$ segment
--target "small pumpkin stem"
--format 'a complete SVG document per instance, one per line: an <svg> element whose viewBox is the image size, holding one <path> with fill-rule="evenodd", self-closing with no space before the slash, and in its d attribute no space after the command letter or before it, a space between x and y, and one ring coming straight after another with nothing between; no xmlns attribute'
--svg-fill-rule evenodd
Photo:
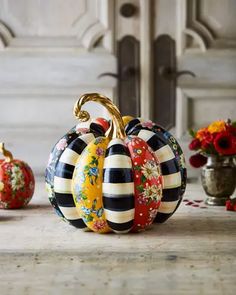
<svg viewBox="0 0 236 295"><path fill-rule="evenodd" d="M125 134L124 125L121 115L117 107L113 104L111 100L105 96L102 95L97 93L91 93L83 95L79 98L74 107L74 114L76 118L83 122L90 120L90 116L88 112L84 110L81 110L83 104L84 104L90 101L97 102L104 106L108 111L111 116L112 120L114 124L114 130L113 137L121 138L121 139L125 138Z"/></svg>
<svg viewBox="0 0 236 295"><path fill-rule="evenodd" d="M0 143L0 153L2 153L5 158L6 163L7 162L11 162L13 160L13 156L11 152L5 149L5 145L4 143Z"/></svg>

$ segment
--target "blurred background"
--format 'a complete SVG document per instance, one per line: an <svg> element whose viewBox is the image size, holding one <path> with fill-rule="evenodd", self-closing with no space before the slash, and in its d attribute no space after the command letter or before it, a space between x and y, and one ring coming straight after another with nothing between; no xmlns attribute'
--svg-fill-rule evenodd
<svg viewBox="0 0 236 295"><path fill-rule="evenodd" d="M99 92L108 96L120 107L123 115L139 116L152 119L170 130L179 140L188 157L188 129L201 127L217 119L236 119L236 0L230 0L94 0L0 0L0 141L4 141L15 156L28 162L33 168L37 175L43 175L50 149L59 138L76 123L72 113L74 103L81 94L88 92ZM86 107L93 116L108 116L101 106L91 104ZM189 177L197 177L199 172L189 168Z"/></svg>

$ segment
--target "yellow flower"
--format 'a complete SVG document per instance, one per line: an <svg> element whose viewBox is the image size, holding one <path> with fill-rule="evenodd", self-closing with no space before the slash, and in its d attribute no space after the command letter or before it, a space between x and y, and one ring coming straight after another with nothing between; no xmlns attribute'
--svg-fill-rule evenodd
<svg viewBox="0 0 236 295"><path fill-rule="evenodd" d="M0 182L0 192L2 192L4 188L4 183L2 182Z"/></svg>
<svg viewBox="0 0 236 295"><path fill-rule="evenodd" d="M216 121L212 123L208 126L208 131L211 133L215 133L225 131L226 127L226 125L224 121L222 120L218 121Z"/></svg>

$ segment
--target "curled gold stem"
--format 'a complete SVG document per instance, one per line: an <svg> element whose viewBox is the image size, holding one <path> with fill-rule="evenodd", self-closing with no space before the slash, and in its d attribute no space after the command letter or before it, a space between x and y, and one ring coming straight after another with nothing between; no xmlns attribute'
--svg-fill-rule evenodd
<svg viewBox="0 0 236 295"><path fill-rule="evenodd" d="M96 102L99 103L105 107L108 111L114 124L114 130L113 137L121 138L125 138L125 133L123 121L120 113L118 109L112 102L109 98L103 95L96 93L88 93L90 94L85 94L80 97L76 103L74 107L74 114L77 119L83 122L87 121L91 118L90 117L89 113L86 111L81 109L84 104L90 101Z"/></svg>
<svg viewBox="0 0 236 295"><path fill-rule="evenodd" d="M0 153L2 153L4 157L6 162L11 162L13 160L13 156L11 152L5 149L5 145L4 143L0 143Z"/></svg>

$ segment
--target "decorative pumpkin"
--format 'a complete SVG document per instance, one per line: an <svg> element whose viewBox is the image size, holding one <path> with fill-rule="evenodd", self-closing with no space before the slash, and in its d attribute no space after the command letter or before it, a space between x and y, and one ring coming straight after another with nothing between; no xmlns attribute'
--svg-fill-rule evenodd
<svg viewBox="0 0 236 295"><path fill-rule="evenodd" d="M117 233L125 233L131 231L139 231L145 229L152 224L157 212L162 195L162 180L160 170L160 165L153 152L143 140L137 136L131 136L127 137L124 130L124 125L119 111L108 98L97 94L84 95L78 102L75 108L75 114L79 120L85 121L89 120L89 114L80 108L89 101L95 101L99 102L107 108L112 118L111 132L106 137L101 136L90 141L77 161L72 180L72 191L77 209L88 228L96 232L103 233L113 231Z"/></svg>
<svg viewBox="0 0 236 295"><path fill-rule="evenodd" d="M154 152L161 165L161 170L163 177L163 196L161 202L155 221L158 222L164 222L174 213L180 204L184 193L185 192L187 176L183 151L175 138L165 129L149 120L149 122L139 118L129 120L125 127L125 130L128 135L136 135L142 138Z"/></svg>
<svg viewBox="0 0 236 295"><path fill-rule="evenodd" d="M62 217L76 227L89 229L96 232L103 233L112 231L118 233L126 233L130 231L142 231L151 225L155 218L160 222L166 220L179 205L186 181L186 171L182 162L177 160L178 154L182 158L182 151L176 142L178 149L181 154L175 153L171 135L161 128L152 123L152 129L147 128L142 121L128 116L123 121L119 111L108 98L99 94L94 93L83 95L77 102L74 109L74 114L80 121L79 132L74 128L67 133L55 146L52 151L46 173L46 181L49 191L51 203ZM109 111L112 120L110 126L100 118L93 126L103 125L102 132L92 128L90 117L88 113L80 108L89 101L99 102ZM124 121L126 125L126 133L124 127ZM86 130L82 125L86 123ZM164 192L164 201L161 200Z"/></svg>
<svg viewBox="0 0 236 295"><path fill-rule="evenodd" d="M11 153L5 149L4 143L0 143L0 153L2 153L5 158L4 160L0 159L0 209L15 209L20 208L27 205L31 199L33 195L35 186L35 182L33 173L30 167L24 162L13 158Z"/></svg>
<svg viewBox="0 0 236 295"><path fill-rule="evenodd" d="M84 228L86 227L76 209L71 190L68 185L71 181L75 163L80 153L86 145L86 143L89 139L104 135L106 131L109 127L109 123L104 118L97 118L96 120L83 123L80 123L67 132L54 146L49 157L48 163L45 174L46 186L50 202L58 215L65 221L67 221L72 225L79 228ZM59 177L63 181L58 182Z"/></svg>

